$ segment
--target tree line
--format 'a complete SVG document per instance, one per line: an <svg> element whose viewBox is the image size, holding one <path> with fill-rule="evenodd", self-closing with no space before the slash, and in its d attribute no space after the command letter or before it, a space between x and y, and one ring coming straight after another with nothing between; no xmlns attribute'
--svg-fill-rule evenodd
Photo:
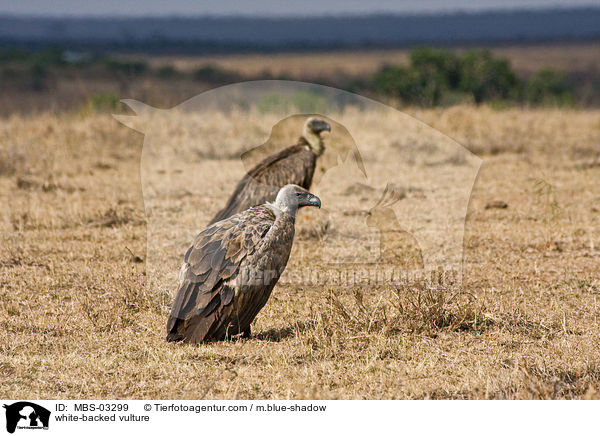
<svg viewBox="0 0 600 436"><path fill-rule="evenodd" d="M458 54L450 50L422 47L411 50L408 64L385 65L369 75L338 77L321 77L320 83L379 98L399 105L444 106L462 103L495 103L567 106L600 101L600 82L572 78L564 72L547 68L542 69L527 77L519 77L507 59L495 56L490 50L476 50ZM0 50L0 76L4 82L11 81L23 88L35 91L48 89L61 74L67 77L71 72L84 73L90 77L100 76L119 81L133 80L142 76L162 80L176 80L185 79L205 83L208 88L247 80L270 79L303 79L284 75L275 76L266 72L249 75L212 64L199 65L196 69L181 71L171 64L152 68L145 58L85 54L57 49L38 52L12 49ZM582 86L589 95L585 102L580 96Z"/></svg>

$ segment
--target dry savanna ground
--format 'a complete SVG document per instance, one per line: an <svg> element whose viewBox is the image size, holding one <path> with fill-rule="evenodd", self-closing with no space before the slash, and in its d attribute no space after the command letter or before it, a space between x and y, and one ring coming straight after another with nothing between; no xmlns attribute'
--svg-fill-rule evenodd
<svg viewBox="0 0 600 436"><path fill-rule="evenodd" d="M243 168L234 152L243 150L236 139L243 134L245 146L261 144L279 119L259 112L247 118L254 126L245 132L228 132L217 123L224 115L214 115L210 134L228 145L214 152L186 159L176 168L140 167L144 137L104 114L12 116L0 122L0 242L0 397L6 398L367 399L455 399L600 398L600 283L598 276L600 261L600 111L512 109L497 111L484 107L456 107L448 109L410 111L412 115L461 143L483 160L468 206L464 228L463 285L429 282L340 284L290 280L295 271L316 265L324 269L332 256L352 254L356 248L340 242L352 225L322 211L301 211L295 249L286 274L253 325L253 338L201 345L165 343L165 324L175 286L174 279L187 242L221 206ZM429 184L410 168L435 168L442 179L457 174L470 163L461 156L421 161L417 153L399 164L381 152L383 146L408 151L412 140L422 154L434 150L418 140L423 137L418 123L408 123L399 143L385 144L386 138L399 127L382 118L377 135L358 139L366 168L403 173L396 186L403 192L394 206L397 218L421 244L426 259L435 258L437 228L428 233L428 222L412 222L405 217L427 213L419 206L442 192L455 195L449 184ZM372 175L373 187L337 175L318 186L319 196L342 199L339 216L367 219L386 182ZM182 143L195 140L183 126L165 126L161 133ZM407 260L399 252L384 255L387 266L403 269ZM184 186L176 174L188 174L194 169L214 183L195 183L192 176ZM358 123L375 117L354 111L336 118ZM331 196L327 188L336 182L350 185ZM333 129L327 154L335 150ZM163 184L147 174L165 175ZM310 247L326 247L320 254Z"/></svg>

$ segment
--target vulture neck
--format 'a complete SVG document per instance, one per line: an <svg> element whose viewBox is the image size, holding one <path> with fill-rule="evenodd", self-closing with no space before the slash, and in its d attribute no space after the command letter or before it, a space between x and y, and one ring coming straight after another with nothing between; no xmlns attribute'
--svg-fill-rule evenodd
<svg viewBox="0 0 600 436"><path fill-rule="evenodd" d="M271 203L267 202L266 205L268 208L272 210L275 215L277 220L284 218L290 218L294 221L298 209L297 205L293 204L286 199L288 198L277 198L275 202Z"/></svg>
<svg viewBox="0 0 600 436"><path fill-rule="evenodd" d="M302 137L300 139L300 143L306 143L313 152L319 157L324 151L324 146L323 141L319 134L317 134L307 129L304 129Z"/></svg>
<svg viewBox="0 0 600 436"><path fill-rule="evenodd" d="M283 207L283 208L279 206L275 203L271 203L267 202L266 205L270 210L272 210L275 215L277 220L285 218L290 218L294 221L297 212L297 208L295 209L291 209Z"/></svg>

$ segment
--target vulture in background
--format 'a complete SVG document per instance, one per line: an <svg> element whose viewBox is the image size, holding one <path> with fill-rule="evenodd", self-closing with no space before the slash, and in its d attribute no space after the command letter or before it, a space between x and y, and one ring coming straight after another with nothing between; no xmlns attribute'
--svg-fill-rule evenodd
<svg viewBox="0 0 600 436"><path fill-rule="evenodd" d="M324 151L324 145L320 134L324 131L331 131L330 125L322 119L311 117L304 123L302 136L298 140L296 144L266 158L250 170L240 181L223 209L210 221L209 225L224 219L249 208L269 201L273 201L281 187L288 184L295 184L306 189L310 189L316 165L316 160Z"/></svg>
<svg viewBox="0 0 600 436"><path fill-rule="evenodd" d="M295 216L298 209L305 206L321 207L321 200L300 186L289 184L280 189L274 203L268 203L253 207L209 226L197 236L185 255L184 262L180 271L178 289L167 325L167 341L184 341L194 343L224 339L241 334L245 337L250 336L250 324L267 301L272 290L286 266L292 246L295 227Z"/></svg>

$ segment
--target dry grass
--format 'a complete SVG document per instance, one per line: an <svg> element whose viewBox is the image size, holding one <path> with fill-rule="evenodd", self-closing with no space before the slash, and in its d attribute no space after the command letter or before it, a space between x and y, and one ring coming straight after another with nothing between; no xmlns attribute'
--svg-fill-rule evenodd
<svg viewBox="0 0 600 436"><path fill-rule="evenodd" d="M0 264L0 396L4 398L354 398L358 399L471 398L489 399L554 398L600 398L599 261L600 229L599 165L600 125L598 111L516 110L497 112L484 108L460 107L444 110L413 111L416 116L478 152L485 159L469 204L465 238L463 287L430 283L374 284L361 286L315 285L282 280L254 324L252 339L197 346L165 343L164 328L174 286L171 275L159 276L150 288L144 285L147 272L146 232L159 217L173 235L190 237L221 204L242 167L229 157L212 159L205 164L213 169L215 181L211 186L188 186L187 192L165 181L165 197L147 198L146 207L161 204L148 218L144 216L139 164L143 137L103 115L46 115L5 118L0 125L0 197L2 202ZM335 220L307 213L299 223L298 247L334 241ZM187 239L170 246L152 246L148 254L160 257L169 273L176 273ZM376 147L397 126L384 124L362 154L371 165L391 165ZM399 209L409 208L430 191L417 179L410 181ZM244 140L258 145L277 119L255 116L256 127ZM316 252L296 249L289 266L289 274L312 263ZM359 202L365 212L378 200L359 189L343 198L349 203ZM442 159L434 168L461 166L460 159ZM418 141L420 131L403 131L403 135ZM505 202L507 208L485 208L492 201ZM215 170L223 165L236 171L228 173ZM190 168L204 160L198 156Z"/></svg>

